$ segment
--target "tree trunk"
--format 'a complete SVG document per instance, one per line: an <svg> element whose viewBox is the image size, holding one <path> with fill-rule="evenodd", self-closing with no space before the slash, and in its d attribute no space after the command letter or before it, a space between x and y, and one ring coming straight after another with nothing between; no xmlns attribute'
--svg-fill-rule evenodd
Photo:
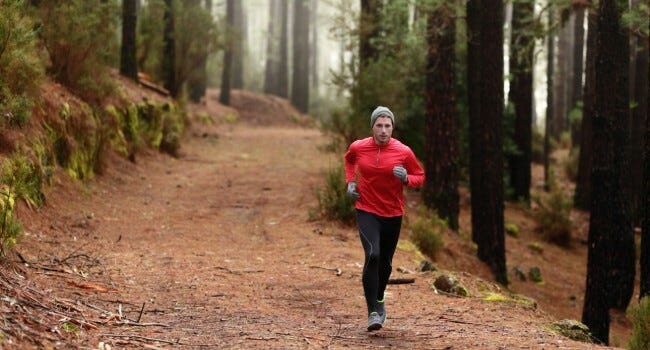
<svg viewBox="0 0 650 350"><path fill-rule="evenodd" d="M563 132L567 130L566 100L567 92L566 78L569 73L568 68L568 63L570 56L567 49L568 45L568 30L569 26L566 21L561 21L561 27L558 32L557 51L557 62L555 63L554 90L554 100L555 104L554 109L555 114L553 119L554 123L552 136L558 141Z"/></svg>
<svg viewBox="0 0 650 350"><path fill-rule="evenodd" d="M318 0L311 0L311 12L310 16L311 18L311 46L310 55L309 55L311 59L310 64L310 77L311 86L316 90L318 90L319 83L318 58L319 53L318 36Z"/></svg>
<svg viewBox="0 0 650 350"><path fill-rule="evenodd" d="M574 13L574 23L573 62L573 75L572 73L573 82L572 95L570 104L572 109L580 108L583 96L583 83L582 79L583 75L584 32L584 26L585 6L576 6ZM572 147L576 147L581 144L580 135L580 125L575 121L571 121L571 133Z"/></svg>
<svg viewBox="0 0 650 350"><path fill-rule="evenodd" d="M635 39L632 54L634 65L634 74L631 75L632 99L634 107L631 114L630 138L629 147L630 145L629 155L642 154L644 145L644 137L646 121L648 112L648 87L649 83L648 78L648 41L647 36L637 35ZM638 225L642 216L641 203L642 174L643 170L642 164L637 162L632 163L629 185L630 192L632 196L632 211L634 223ZM631 8L639 8L640 4L640 0L634 0ZM640 30L634 30L633 33L640 33Z"/></svg>
<svg viewBox="0 0 650 350"><path fill-rule="evenodd" d="M230 96L232 73L233 45L233 39L231 35L227 40L227 44L224 53L224 60L222 74L220 94L220 103L224 105L230 105ZM239 0L227 0L226 5L226 20L229 27L232 28L234 20L234 3Z"/></svg>
<svg viewBox="0 0 650 350"><path fill-rule="evenodd" d="M650 118L646 117L645 126L644 155L643 195L642 200L643 206L640 206L643 210L642 230L640 260L640 298L650 295ZM646 61L648 56L648 42L646 38L645 45L645 55ZM647 100L648 96L646 83L646 103L645 107L647 112L648 104ZM646 62L646 79L650 79L650 74L648 71Z"/></svg>
<svg viewBox="0 0 650 350"><path fill-rule="evenodd" d="M594 112L595 94L595 59L596 43L597 21L597 10L591 5L588 15L587 50L586 54L585 75L585 80L583 97L584 99L581 129L581 138L578 171L574 196L574 207L583 210L589 211L591 206L591 175L592 159L593 155L592 146L593 133L592 128L592 121Z"/></svg>
<svg viewBox="0 0 650 350"><path fill-rule="evenodd" d="M269 3L269 17L270 19L268 25L265 71L264 88L264 92L268 94L277 94L279 52L279 29L276 24L278 23L274 19L279 18L279 4L278 0L271 0Z"/></svg>
<svg viewBox="0 0 650 350"><path fill-rule="evenodd" d="M292 86L291 102L301 113L307 113L309 106L309 9L307 3L302 0L294 0L293 52L293 63Z"/></svg>
<svg viewBox="0 0 650 350"><path fill-rule="evenodd" d="M459 138L457 120L455 78L455 34L456 36L454 6L444 3L429 11L427 19L427 32L428 50L426 72L426 86L425 97L426 101L425 118L425 169L427 176L423 191L423 199L427 207L435 209L440 217L446 220L453 230L458 230L459 202L458 184L459 180Z"/></svg>
<svg viewBox="0 0 650 350"><path fill-rule="evenodd" d="M192 70L188 78L187 89L190 100L194 102L200 102L205 95L207 88L207 64L209 53L207 43L206 44L205 50L200 58L196 69ZM212 4L211 0L206 0L205 5L206 12L209 14L212 19Z"/></svg>
<svg viewBox="0 0 650 350"><path fill-rule="evenodd" d="M534 19L534 4L532 0L516 0L513 4L511 52L510 53L510 74L511 78L509 98L515 109L515 125L513 139L519 153L509 156L510 178L514 199L529 202L530 197L532 146L533 80L533 63L534 37L530 26Z"/></svg>
<svg viewBox="0 0 650 350"><path fill-rule="evenodd" d="M629 199L621 188L623 169L628 166L625 148L629 115L629 87L628 83L629 65L629 45L627 31L621 24L621 11L628 5L626 0L609 1L599 1L595 61L596 84L595 89L596 95L593 120L593 153L600 155L592 160L592 183L600 184L593 191L589 230L587 278L583 317L583 321L590 329L594 337L605 343L609 343L609 308L627 307L634 287L635 260L634 239L629 212Z"/></svg>
<svg viewBox="0 0 650 350"><path fill-rule="evenodd" d="M123 8L122 15L122 41L121 48L120 71L122 75L138 82L138 74L136 52L136 27L137 21L136 0L123 0L122 3Z"/></svg>
<svg viewBox="0 0 650 350"><path fill-rule="evenodd" d="M378 53L372 42L379 34L379 21L381 9L381 0L361 0L361 11L359 29L359 61L360 67L364 67L368 65L369 62L377 58Z"/></svg>
<svg viewBox="0 0 650 350"><path fill-rule="evenodd" d="M289 72L288 67L288 25L289 19L288 0L280 0L281 23L280 44L280 53L279 51L280 58L278 72L278 88L277 95L284 98L288 97L289 86L288 77Z"/></svg>
<svg viewBox="0 0 650 350"><path fill-rule="evenodd" d="M173 9L173 0L165 0L164 23L163 46L163 50L162 65L164 81L164 86L169 92L171 96L175 98L178 94L178 90L176 78L176 72L175 65L176 61L175 56L175 41L174 37L175 27Z"/></svg>
<svg viewBox="0 0 650 350"><path fill-rule="evenodd" d="M551 187L550 164L550 141L551 137L554 133L554 117L555 113L554 90L554 58L555 38L553 33L549 31L547 38L547 102L545 123L544 146L544 187L546 191L549 191ZM549 26L555 21L555 10L552 4L548 4L548 18Z"/></svg>
<svg viewBox="0 0 650 350"><path fill-rule="evenodd" d="M499 0L494 1L468 0L467 5L468 39L468 71L470 150L470 173L472 224L472 238L478 247L478 257L491 268L497 281L507 285L507 277L505 253L504 223L503 162L503 128L502 124L503 102L503 2Z"/></svg>
<svg viewBox="0 0 650 350"><path fill-rule="evenodd" d="M245 15L242 2L245 0L236 0L233 4L233 11L234 19L231 27L234 33L234 41L232 45L231 88L236 89L242 89L244 84L244 67L245 43L247 39L247 30L245 22Z"/></svg>

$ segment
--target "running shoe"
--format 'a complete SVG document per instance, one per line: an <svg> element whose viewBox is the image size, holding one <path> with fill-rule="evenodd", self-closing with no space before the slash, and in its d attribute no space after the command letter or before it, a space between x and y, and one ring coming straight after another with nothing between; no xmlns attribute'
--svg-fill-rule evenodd
<svg viewBox="0 0 650 350"><path fill-rule="evenodd" d="M378 330L382 328L382 317L376 312L371 312L368 317L368 328L367 326L368 331L373 331Z"/></svg>
<svg viewBox="0 0 650 350"><path fill-rule="evenodd" d="M381 318L381 322L382 326L385 322L386 320L386 311L384 301L377 301L377 312Z"/></svg>

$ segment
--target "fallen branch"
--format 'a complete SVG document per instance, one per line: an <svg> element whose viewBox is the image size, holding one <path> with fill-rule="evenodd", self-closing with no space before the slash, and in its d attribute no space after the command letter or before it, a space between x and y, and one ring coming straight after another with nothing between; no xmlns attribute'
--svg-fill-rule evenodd
<svg viewBox="0 0 650 350"><path fill-rule="evenodd" d="M334 271L336 272L336 276L341 276L342 274L342 270L339 268L331 268L319 266L310 266L310 268L317 268L326 270L330 271Z"/></svg>
<svg viewBox="0 0 650 350"><path fill-rule="evenodd" d="M64 322L73 324L81 328L82 329L86 328L85 329L97 330L100 328L88 322L72 318L69 318Z"/></svg>
<svg viewBox="0 0 650 350"><path fill-rule="evenodd" d="M75 287L85 289L92 290L100 292L118 292L118 290L114 289L110 289L105 287L93 284L83 284L77 283L73 281L68 281L67 284L68 284Z"/></svg>
<svg viewBox="0 0 650 350"><path fill-rule="evenodd" d="M148 81L142 80L138 82L144 87L154 91L164 96L170 96L169 91Z"/></svg>
<svg viewBox="0 0 650 350"><path fill-rule="evenodd" d="M232 274L254 273L260 273L265 271L263 270L232 270L228 268L219 266L217 266L214 268L226 271Z"/></svg>
<svg viewBox="0 0 650 350"><path fill-rule="evenodd" d="M459 320L449 318L442 316L440 316L439 319L447 321L454 323L462 324L473 325L483 327L488 326L484 324L470 322Z"/></svg>
<svg viewBox="0 0 650 350"><path fill-rule="evenodd" d="M144 310L145 306L146 303L143 303L138 318L136 322L139 323L140 323L141 318Z"/></svg>
<svg viewBox="0 0 650 350"><path fill-rule="evenodd" d="M128 326L139 326L144 327L155 326L168 328L171 327L170 325L161 323L147 323L133 322L128 320L126 321L120 321L113 323L116 325L123 326L121 325Z"/></svg>
<svg viewBox="0 0 650 350"><path fill-rule="evenodd" d="M131 335L111 334L106 333L101 335L103 336L119 338L128 338L137 340L148 341L153 341L158 342L175 345L177 344L181 344L180 341L176 340L177 341L171 341L163 339L146 337L137 335Z"/></svg>
<svg viewBox="0 0 650 350"><path fill-rule="evenodd" d="M408 284L413 283L415 282L415 278L396 278L394 279L389 279L388 284Z"/></svg>

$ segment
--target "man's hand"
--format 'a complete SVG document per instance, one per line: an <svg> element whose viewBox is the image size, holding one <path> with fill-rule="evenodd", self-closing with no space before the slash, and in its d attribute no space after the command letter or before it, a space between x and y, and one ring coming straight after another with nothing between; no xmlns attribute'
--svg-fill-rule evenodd
<svg viewBox="0 0 650 350"><path fill-rule="evenodd" d="M352 181L347 184L347 194L355 201L359 199L360 198L360 194L357 191L357 186L356 182Z"/></svg>
<svg viewBox="0 0 650 350"><path fill-rule="evenodd" d="M406 184L408 181L407 172L405 168L401 166L397 166L393 168L393 174L402 181L402 183Z"/></svg>

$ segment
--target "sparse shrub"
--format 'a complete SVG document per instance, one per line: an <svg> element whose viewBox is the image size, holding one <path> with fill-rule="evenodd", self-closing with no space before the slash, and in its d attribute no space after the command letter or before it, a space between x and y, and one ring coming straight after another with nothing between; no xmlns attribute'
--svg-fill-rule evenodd
<svg viewBox="0 0 650 350"><path fill-rule="evenodd" d="M579 147L579 140L574 140L573 137L578 136L579 138L579 133L581 132L582 126L583 102L578 100L576 105L569 113L568 117L570 126L571 134L571 140L572 148L576 148Z"/></svg>
<svg viewBox="0 0 650 350"><path fill-rule="evenodd" d="M17 238L22 229L20 224L16 220L14 216L14 208L16 197L15 193L11 191L10 187L0 183L0 258L5 256L7 251L17 243Z"/></svg>
<svg viewBox="0 0 650 350"><path fill-rule="evenodd" d="M575 182L577 178L579 162L579 148L573 148L569 153L568 157L564 164L564 169L568 179Z"/></svg>
<svg viewBox="0 0 650 350"><path fill-rule="evenodd" d="M66 1L52 0L42 0L38 8L40 20L40 33L49 57L50 63L48 71L55 79L75 92L86 100L97 101L114 91L114 85L109 76L108 66L117 64L117 41L116 30L119 18L119 4L114 0L107 1L95 0L70 0Z"/></svg>
<svg viewBox="0 0 650 350"><path fill-rule="evenodd" d="M182 137L185 128L184 115L178 111L170 104L166 104L162 106L163 115L162 128L161 132L162 136L159 146L159 149L164 152L175 157L178 157L178 152L181 146Z"/></svg>
<svg viewBox="0 0 650 350"><path fill-rule="evenodd" d="M42 205L44 198L41 188L41 178L40 173L36 167L30 162L28 158L22 155L15 155L15 156L3 159L0 170L0 257L4 256L7 250L16 244L18 236L22 229L21 225L16 219L14 215L15 202L21 198L30 206L38 206Z"/></svg>
<svg viewBox="0 0 650 350"><path fill-rule="evenodd" d="M537 128L533 128L532 137L532 153L531 158L532 162L539 164L543 164L544 160L544 136Z"/></svg>
<svg viewBox="0 0 650 350"><path fill-rule="evenodd" d="M539 242L532 242L527 245L528 248L537 253L542 254L544 250L542 246Z"/></svg>
<svg viewBox="0 0 650 350"><path fill-rule="evenodd" d="M112 149L116 151L124 157L128 157L130 153L129 150L129 141L127 141L127 137L125 119L122 113L113 105L108 105L104 110L102 114L102 119L106 127L106 136Z"/></svg>
<svg viewBox="0 0 650 350"><path fill-rule="evenodd" d="M519 233L519 229L517 225L513 223L507 223L505 226L505 233L512 237L518 237Z"/></svg>
<svg viewBox="0 0 650 350"><path fill-rule="evenodd" d="M441 234L447 230L447 224L443 219L439 218L437 214L424 208L409 226L411 233L411 239L423 254L434 260L441 249L443 248L444 244Z"/></svg>
<svg viewBox="0 0 650 350"><path fill-rule="evenodd" d="M223 118L226 123L233 124L239 121L239 114L235 113L227 113Z"/></svg>
<svg viewBox="0 0 650 350"><path fill-rule="evenodd" d="M536 283L543 283L543 279L541 269L538 267L534 266L529 269L528 275L529 279Z"/></svg>
<svg viewBox="0 0 650 350"><path fill-rule="evenodd" d="M42 179L40 173L34 164L24 155L15 155L15 156L3 159L0 172L0 183L8 186L7 191L13 194L16 199L22 199L26 201L28 205L36 207L41 206L44 200L44 196L42 192Z"/></svg>
<svg viewBox="0 0 650 350"><path fill-rule="evenodd" d="M650 297L646 296L641 299L638 305L631 308L628 312L633 324L633 331L632 336L628 345L628 349L633 350L639 350L650 349Z"/></svg>
<svg viewBox="0 0 650 350"><path fill-rule="evenodd" d="M224 47L224 28L219 28L205 8L187 1L180 1L174 0L172 5L175 19L175 27L176 67L176 80L179 87L186 83L188 92L191 98L196 101L200 96L195 95L200 89L196 90L199 77L203 77L205 73L196 71L204 68L202 64L211 54ZM163 0L152 0L143 2L139 16L137 43L138 50L137 55L138 66L152 81L160 83L163 81L161 55L163 48L164 13L166 5ZM208 76L214 76L216 72L220 72L220 67L218 71L212 70ZM257 74L257 79L264 74Z"/></svg>
<svg viewBox="0 0 650 350"><path fill-rule="evenodd" d="M37 38L33 24L29 18L23 14L26 4L21 0L8 0L0 2L0 126L11 125L24 125L30 116L33 104L32 97L38 94L39 85L44 75L44 64L38 54L37 46Z"/></svg>
<svg viewBox="0 0 650 350"><path fill-rule="evenodd" d="M349 225L353 225L355 218L354 201L347 195L344 169L343 165L339 164L328 171L326 177L325 187L316 192L319 207L318 212L320 217L332 220L336 220Z"/></svg>
<svg viewBox="0 0 650 350"><path fill-rule="evenodd" d="M566 149L571 148L571 136L570 132L566 131L565 131L560 134L559 145L559 147L562 148Z"/></svg>
<svg viewBox="0 0 650 350"><path fill-rule="evenodd" d="M572 235L571 231L572 227L572 223L570 218L570 214L572 206L572 199L566 196L559 189L554 189L551 193L547 200L535 199L540 208L535 215L538 222L538 228L542 235L545 241L554 243L563 246L569 246Z"/></svg>

